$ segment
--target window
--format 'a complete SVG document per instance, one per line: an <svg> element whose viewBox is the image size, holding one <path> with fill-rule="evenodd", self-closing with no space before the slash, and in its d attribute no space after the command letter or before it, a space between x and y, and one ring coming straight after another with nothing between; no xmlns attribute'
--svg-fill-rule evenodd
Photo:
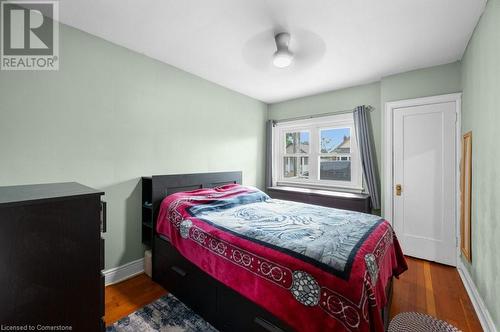
<svg viewBox="0 0 500 332"><path fill-rule="evenodd" d="M309 141L309 131L294 131L292 132L284 132L284 148L285 152L283 158L283 177L290 179L309 179L309 154L310 150Z"/></svg>
<svg viewBox="0 0 500 332"><path fill-rule="evenodd" d="M303 120L278 123L274 130L274 142L273 159L274 165L273 169L275 182L279 185L293 185L344 188L362 190L362 181L361 168L354 128L353 118L352 114L339 115Z"/></svg>

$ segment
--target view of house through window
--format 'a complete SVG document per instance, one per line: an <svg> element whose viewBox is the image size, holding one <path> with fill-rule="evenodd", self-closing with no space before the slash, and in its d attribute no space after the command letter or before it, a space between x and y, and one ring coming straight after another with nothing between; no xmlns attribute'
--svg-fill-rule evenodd
<svg viewBox="0 0 500 332"><path fill-rule="evenodd" d="M320 130L320 180L351 181L351 151L350 147L351 143L351 137L350 128L339 128L335 129L328 129Z"/></svg>
<svg viewBox="0 0 500 332"><path fill-rule="evenodd" d="M354 127L352 114L343 114L343 115L312 119L288 123L278 124L275 135L275 169L280 170L277 175L277 181L286 184L307 184L336 187L344 187L360 189L362 183L357 145L354 135Z"/></svg>
<svg viewBox="0 0 500 332"><path fill-rule="evenodd" d="M284 178L298 178L307 179L309 176L309 153L310 149L309 140L309 132L305 131L301 132L289 132L285 133L285 145L284 168Z"/></svg>

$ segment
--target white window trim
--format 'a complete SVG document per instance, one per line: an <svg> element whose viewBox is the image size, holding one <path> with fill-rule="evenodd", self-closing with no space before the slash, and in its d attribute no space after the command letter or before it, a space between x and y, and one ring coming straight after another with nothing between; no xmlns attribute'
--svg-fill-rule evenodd
<svg viewBox="0 0 500 332"><path fill-rule="evenodd" d="M289 121L277 123L273 130L273 186L277 185L336 190L359 192L363 192L363 181L361 163L352 113L343 114L307 119ZM319 180L319 159L320 155L319 138L320 129L346 128L350 128L351 132L351 182L337 181ZM285 155L283 140L285 132L294 131L309 131L309 141L310 139L309 152L309 179L294 179L292 180L283 178L283 158Z"/></svg>

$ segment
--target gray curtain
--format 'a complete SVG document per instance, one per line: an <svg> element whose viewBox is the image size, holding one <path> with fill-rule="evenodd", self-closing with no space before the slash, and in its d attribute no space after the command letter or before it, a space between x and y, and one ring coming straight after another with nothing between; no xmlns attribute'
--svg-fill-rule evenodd
<svg viewBox="0 0 500 332"><path fill-rule="evenodd" d="M268 120L266 124L266 163L265 178L265 182L266 188L271 187L272 185L272 157L273 159L272 152L272 131L275 124L275 120Z"/></svg>
<svg viewBox="0 0 500 332"><path fill-rule="evenodd" d="M364 177L364 181L371 198L372 208L377 210L380 209L380 196L378 181L378 176L376 167L376 163L373 145L373 138L370 131L368 115L369 111L368 107L363 105L355 108L354 113L354 121L356 133L362 165Z"/></svg>

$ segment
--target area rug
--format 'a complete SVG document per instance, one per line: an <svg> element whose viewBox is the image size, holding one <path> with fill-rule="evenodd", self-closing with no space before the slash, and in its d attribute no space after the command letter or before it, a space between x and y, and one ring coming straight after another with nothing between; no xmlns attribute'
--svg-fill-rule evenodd
<svg viewBox="0 0 500 332"><path fill-rule="evenodd" d="M152 332L156 331L165 332L217 332L217 330L172 295L168 294L138 310L126 317L121 319L106 329L107 332Z"/></svg>
<svg viewBox="0 0 500 332"><path fill-rule="evenodd" d="M391 321L389 325L388 332L461 332L459 329L446 322L426 314L417 312L404 312L395 316Z"/></svg>

